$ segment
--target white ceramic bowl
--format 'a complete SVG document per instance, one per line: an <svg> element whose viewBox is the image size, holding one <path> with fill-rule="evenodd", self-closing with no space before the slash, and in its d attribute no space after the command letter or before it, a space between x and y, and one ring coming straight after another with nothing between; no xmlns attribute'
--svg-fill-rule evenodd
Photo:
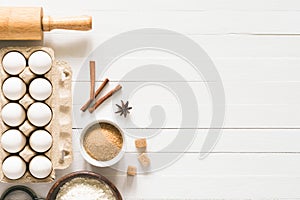
<svg viewBox="0 0 300 200"><path fill-rule="evenodd" d="M126 143L124 134L120 127L114 123L110 121L106 120L97 120L87 125L83 130L80 137L80 150L81 154L86 161L92 165L98 167L108 167L113 165L120 161L124 155L126 148ZM84 138L86 134L88 129L92 127L94 125L101 123L106 123L111 125L118 129L121 134L123 139L123 143L122 148L118 154L117 156L110 160L106 161L99 161L91 157L86 151L84 147Z"/></svg>

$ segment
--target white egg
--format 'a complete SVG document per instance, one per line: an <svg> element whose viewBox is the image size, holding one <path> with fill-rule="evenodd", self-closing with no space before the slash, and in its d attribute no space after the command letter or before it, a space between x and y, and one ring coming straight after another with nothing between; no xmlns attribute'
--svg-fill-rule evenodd
<svg viewBox="0 0 300 200"><path fill-rule="evenodd" d="M26 117L26 114L23 108L20 104L16 103L7 103L2 109L1 115L4 122L8 125L14 127L21 125L24 121Z"/></svg>
<svg viewBox="0 0 300 200"><path fill-rule="evenodd" d="M34 125L38 127L42 127L46 125L51 121L52 117L52 112L50 108L44 103L43 103L38 102L34 103L29 107L27 112L28 120Z"/></svg>
<svg viewBox="0 0 300 200"><path fill-rule="evenodd" d="M37 51L33 53L30 56L28 61L29 67L33 73L40 75L42 75L48 72L50 69L52 65L52 60L51 56L47 53L43 51Z"/></svg>
<svg viewBox="0 0 300 200"><path fill-rule="evenodd" d="M25 163L20 157L16 156L11 156L4 160L4 161L2 165L2 170L5 176L9 179L15 180L20 178L25 174L26 170L26 165Z"/></svg>
<svg viewBox="0 0 300 200"><path fill-rule="evenodd" d="M40 155L35 157L30 161L29 166L29 170L32 175L37 178L40 179L47 178L45 177L49 176L52 170L52 163L47 157Z"/></svg>
<svg viewBox="0 0 300 200"><path fill-rule="evenodd" d="M3 58L2 63L4 70L8 73L12 75L16 75L22 72L24 69L26 65L26 60L24 56L21 53L17 52L13 52L15 51L7 53Z"/></svg>
<svg viewBox="0 0 300 200"><path fill-rule="evenodd" d="M19 130L15 129L11 129L3 133L3 134L1 138L1 145L4 150L10 153L16 153L22 150L26 144L26 138Z"/></svg>
<svg viewBox="0 0 300 200"><path fill-rule="evenodd" d="M49 98L52 93L52 86L50 82L46 79L42 78L37 78L32 81L29 86L29 92L32 97L36 100L41 101L45 100L48 98Z"/></svg>
<svg viewBox="0 0 300 200"><path fill-rule="evenodd" d="M34 132L33 132L31 136L30 137L29 142L31 147L34 151L42 153L48 151L52 145L52 137L47 131L43 130L38 130Z"/></svg>
<svg viewBox="0 0 300 200"><path fill-rule="evenodd" d="M7 79L6 79L3 84L2 89L4 96L10 100L18 100L22 98L25 95L26 91L26 86L25 84L20 78L16 77L11 77Z"/></svg>

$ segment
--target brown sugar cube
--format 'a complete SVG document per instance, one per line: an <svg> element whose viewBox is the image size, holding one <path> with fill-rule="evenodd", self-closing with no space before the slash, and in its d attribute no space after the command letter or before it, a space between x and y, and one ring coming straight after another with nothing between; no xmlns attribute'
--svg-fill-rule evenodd
<svg viewBox="0 0 300 200"><path fill-rule="evenodd" d="M137 139L135 140L135 144L136 148L146 148L147 146L147 142L145 138L141 138L143 139Z"/></svg>
<svg viewBox="0 0 300 200"><path fill-rule="evenodd" d="M142 153L138 158L139 162L143 165L141 166L148 167L150 164L150 160L148 156L146 155L148 154Z"/></svg>
<svg viewBox="0 0 300 200"><path fill-rule="evenodd" d="M137 168L134 166L128 166L127 170L127 174L131 176L135 176L137 171Z"/></svg>

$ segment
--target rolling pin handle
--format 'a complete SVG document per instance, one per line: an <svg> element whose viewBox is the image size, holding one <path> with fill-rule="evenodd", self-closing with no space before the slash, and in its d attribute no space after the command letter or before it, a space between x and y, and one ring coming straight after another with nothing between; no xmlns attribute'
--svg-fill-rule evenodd
<svg viewBox="0 0 300 200"><path fill-rule="evenodd" d="M43 31L50 31L56 29L78 30L81 31L91 30L92 28L92 17L90 16L80 16L74 17L58 18L54 18L50 16L44 16L42 20L42 27Z"/></svg>

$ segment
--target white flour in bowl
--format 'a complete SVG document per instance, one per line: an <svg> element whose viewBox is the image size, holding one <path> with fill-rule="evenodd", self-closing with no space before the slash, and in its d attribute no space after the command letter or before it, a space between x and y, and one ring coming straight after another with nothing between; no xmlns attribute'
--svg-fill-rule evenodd
<svg viewBox="0 0 300 200"><path fill-rule="evenodd" d="M108 185L97 180L89 178L75 178L70 181L64 184L60 189L57 195L56 200L114 200L116 199Z"/></svg>

